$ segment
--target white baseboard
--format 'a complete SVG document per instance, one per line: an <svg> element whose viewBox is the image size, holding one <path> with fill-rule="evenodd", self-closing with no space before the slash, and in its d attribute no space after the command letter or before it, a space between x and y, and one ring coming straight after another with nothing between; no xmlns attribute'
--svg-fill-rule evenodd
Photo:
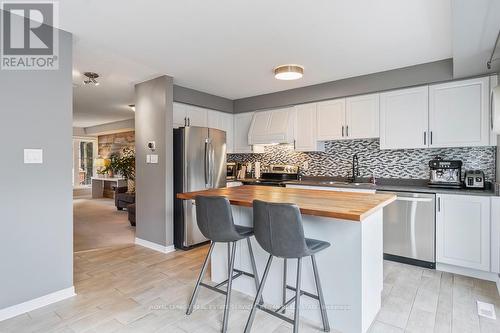
<svg viewBox="0 0 500 333"><path fill-rule="evenodd" d="M76 295L73 285L72 287L57 291L41 297L12 306L0 310L0 321L2 321L34 310L63 300L72 297Z"/></svg>
<svg viewBox="0 0 500 333"><path fill-rule="evenodd" d="M175 247L173 245L167 246L162 245L145 240L136 237L135 240L135 244L163 253L170 253L175 251Z"/></svg>
<svg viewBox="0 0 500 333"><path fill-rule="evenodd" d="M448 264L436 263L436 270L441 271L467 276L480 279L494 282L498 282L498 274L494 273L483 271L451 265Z"/></svg>

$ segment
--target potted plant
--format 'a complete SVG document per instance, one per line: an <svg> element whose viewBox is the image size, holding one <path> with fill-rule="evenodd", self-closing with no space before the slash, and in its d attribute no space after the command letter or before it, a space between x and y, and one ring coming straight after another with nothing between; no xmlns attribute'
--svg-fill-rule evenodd
<svg viewBox="0 0 500 333"><path fill-rule="evenodd" d="M122 152L121 156L118 161L117 171L121 174L121 176L127 180L128 192L135 192L135 153L132 149L128 148L124 148Z"/></svg>

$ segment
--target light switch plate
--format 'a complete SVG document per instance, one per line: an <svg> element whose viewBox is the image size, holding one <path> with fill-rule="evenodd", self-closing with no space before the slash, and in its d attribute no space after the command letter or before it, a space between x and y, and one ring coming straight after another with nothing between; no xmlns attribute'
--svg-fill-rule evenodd
<svg viewBox="0 0 500 333"><path fill-rule="evenodd" d="M152 155L148 154L146 156L146 162L147 164L151 163L151 156Z"/></svg>
<svg viewBox="0 0 500 333"><path fill-rule="evenodd" d="M150 155L151 157L151 163L153 164L157 164L158 162L158 155L156 154Z"/></svg>
<svg viewBox="0 0 500 333"><path fill-rule="evenodd" d="M43 150L41 149L24 149L24 163L27 164L42 164L43 162Z"/></svg>

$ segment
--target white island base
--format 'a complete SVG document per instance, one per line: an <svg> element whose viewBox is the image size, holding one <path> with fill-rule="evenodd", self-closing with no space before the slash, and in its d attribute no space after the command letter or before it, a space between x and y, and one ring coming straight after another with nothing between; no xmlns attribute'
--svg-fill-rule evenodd
<svg viewBox="0 0 500 333"><path fill-rule="evenodd" d="M324 296L331 328L344 333L355 333L366 332L375 318L381 306L381 294L383 286L383 231L382 208L361 222L349 221L331 218L302 215L306 237L318 239L330 242L332 246L316 255ZM266 306L282 306L283 259L274 258L265 287L263 295ZM217 283L227 279L227 245L218 243L212 255L211 268L212 280ZM318 301L302 295L300 316L322 327ZM311 260L304 257L302 272L302 290L317 294L314 281ZM234 267L252 273L246 242L238 241ZM232 206L235 223L246 226L252 226L252 208ZM269 255L259 246L254 237L251 237L259 278L261 278ZM256 292L253 278L241 277L233 281L233 289L254 296ZM296 275L296 258L287 261L287 284L295 287ZM287 290L287 300L294 295L293 291ZM287 315L293 317L293 311L288 310ZM293 303L289 308L293 310Z"/></svg>

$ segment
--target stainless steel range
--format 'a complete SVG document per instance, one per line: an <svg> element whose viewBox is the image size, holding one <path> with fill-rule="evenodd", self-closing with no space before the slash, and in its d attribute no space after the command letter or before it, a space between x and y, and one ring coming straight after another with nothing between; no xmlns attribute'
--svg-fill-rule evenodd
<svg viewBox="0 0 500 333"><path fill-rule="evenodd" d="M277 186L284 187L286 181L297 180L298 178L299 167L292 165L270 165L262 168L262 173L260 178L256 179L243 179L239 180L245 185Z"/></svg>

